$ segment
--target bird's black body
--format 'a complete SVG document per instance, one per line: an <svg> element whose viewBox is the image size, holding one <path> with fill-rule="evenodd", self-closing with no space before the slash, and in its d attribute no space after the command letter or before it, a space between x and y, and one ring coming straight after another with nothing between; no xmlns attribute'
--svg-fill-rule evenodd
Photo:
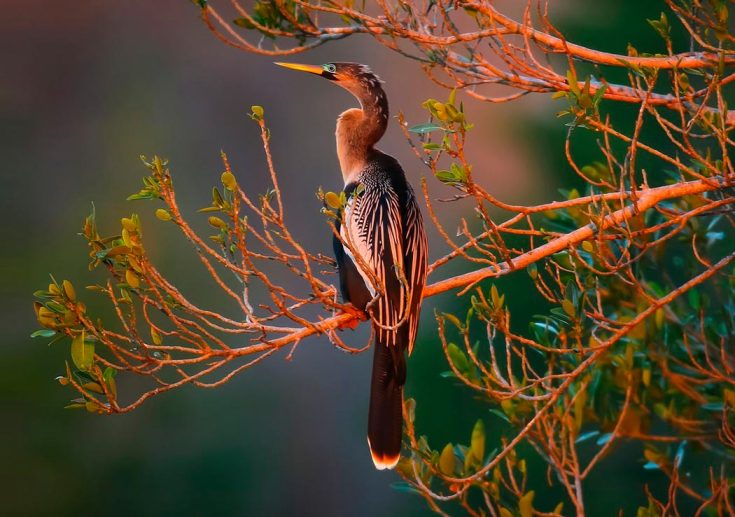
<svg viewBox="0 0 735 517"><path fill-rule="evenodd" d="M406 353L410 354L416 338L422 293L427 275L427 242L420 211L414 194L398 161L373 147L386 130L388 119L388 102L379 80L366 66L353 63L331 63L322 66L282 64L287 67L320 75L350 91L360 101L361 109L350 109L341 114L337 123L337 151L344 180L347 202L335 227L334 251L339 270L340 285L343 298L371 317L375 339L368 425L368 440L373 460L378 469L395 467L400 455L402 432L402 393L406 378Z"/></svg>
<svg viewBox="0 0 735 517"><path fill-rule="evenodd" d="M335 236L333 244L338 267L343 298L359 309L368 312L380 325L373 330L376 337L371 384L368 435L370 447L377 464L390 465L391 459L399 457L402 434L402 390L406 380L406 353L413 345L416 335L420 297L426 270L425 240L419 209L413 192L399 163L393 158L378 151L373 151L358 181L345 186L349 206L358 218L354 225L363 231L369 248L376 250L385 272L384 283L385 299L381 300L379 294L371 291L342 240ZM399 250L402 260L394 260L394 248L384 238L390 235L401 236ZM379 298L372 311L368 306L377 294ZM370 210L359 210L360 202L369 204ZM418 293L409 300L405 297L408 292ZM357 194L359 185L364 185L364 190ZM395 330L387 327L397 326Z"/></svg>

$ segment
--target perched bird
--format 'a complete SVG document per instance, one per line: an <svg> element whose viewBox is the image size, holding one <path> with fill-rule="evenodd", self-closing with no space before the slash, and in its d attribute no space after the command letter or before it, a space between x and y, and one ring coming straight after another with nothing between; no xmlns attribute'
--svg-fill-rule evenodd
<svg viewBox="0 0 735 517"><path fill-rule="evenodd" d="M328 63L320 66L285 63L275 63L281 66L318 75L348 90L360 102L360 108L347 109L337 118L336 133L337 152L347 200L336 229L341 238L334 237L334 247L343 298L370 317L376 339L372 374L368 423L368 443L375 466L379 469L393 468L399 461L402 437L402 393L406 378L406 351L410 355L416 338L422 296L427 274L427 241L420 211L413 191L398 161L373 147L385 133L389 118L388 102L380 80L367 66L354 63Z"/></svg>

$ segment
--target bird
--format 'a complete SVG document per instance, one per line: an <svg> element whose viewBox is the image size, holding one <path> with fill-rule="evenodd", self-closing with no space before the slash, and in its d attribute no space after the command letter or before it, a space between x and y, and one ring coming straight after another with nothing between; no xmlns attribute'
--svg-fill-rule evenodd
<svg viewBox="0 0 735 517"><path fill-rule="evenodd" d="M367 315L370 319L375 339L368 416L368 444L374 465L379 470L394 468L400 459L403 428L402 401L407 372L407 355L411 354L417 335L423 290L426 282L428 263L428 244L419 204L403 169L395 158L374 148L385 132L389 121L388 101L380 79L366 65L346 62L312 65L277 62L279 66L320 76L345 89L357 99L361 107L347 109L338 116L335 135L337 155L344 183L345 203L334 227L333 247L338 269L342 298Z"/></svg>

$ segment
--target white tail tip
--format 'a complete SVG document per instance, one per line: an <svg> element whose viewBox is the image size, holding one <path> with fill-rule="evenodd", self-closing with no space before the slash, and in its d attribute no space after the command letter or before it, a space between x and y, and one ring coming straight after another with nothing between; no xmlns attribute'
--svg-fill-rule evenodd
<svg viewBox="0 0 735 517"><path fill-rule="evenodd" d="M400 454L397 454L394 456L381 455L373 451L369 438L368 439L368 443L372 459L377 470L381 470L392 469L396 466L400 458Z"/></svg>

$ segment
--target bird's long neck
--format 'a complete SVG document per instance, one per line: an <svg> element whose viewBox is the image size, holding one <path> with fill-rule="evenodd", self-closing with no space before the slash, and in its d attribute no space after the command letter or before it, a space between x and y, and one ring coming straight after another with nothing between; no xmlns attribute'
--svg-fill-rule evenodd
<svg viewBox="0 0 735 517"><path fill-rule="evenodd" d="M343 177L346 185L351 182L357 180L366 163L369 154L386 131L389 113L387 99L381 87L375 88L360 87L354 91L350 90L360 102L362 108L351 108L340 115L337 121L336 134L337 152Z"/></svg>

